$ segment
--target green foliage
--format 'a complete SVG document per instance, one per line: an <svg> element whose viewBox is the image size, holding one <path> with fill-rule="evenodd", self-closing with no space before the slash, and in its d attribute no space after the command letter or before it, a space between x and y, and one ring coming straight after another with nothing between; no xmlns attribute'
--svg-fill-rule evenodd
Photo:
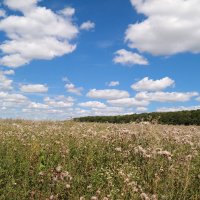
<svg viewBox="0 0 200 200"><path fill-rule="evenodd" d="M127 124L79 123L73 122L47 122L11 121L0 121L0 200L80 200L88 200L92 199L107 200L138 200L142 199L161 200L199 200L200 194L200 148L199 144L200 138L199 131L200 127L184 127L159 125ZM116 116L115 120L121 119Z"/></svg>
<svg viewBox="0 0 200 200"><path fill-rule="evenodd" d="M188 111L170 112L166 112L162 113L160 112L150 113L136 114L120 116L92 116L77 118L74 119L74 121L81 122L94 122L107 123L105 122L112 123L122 123L141 122L146 121L154 123L156 122L161 124L176 125L200 125L200 110L194 110L192 111Z"/></svg>

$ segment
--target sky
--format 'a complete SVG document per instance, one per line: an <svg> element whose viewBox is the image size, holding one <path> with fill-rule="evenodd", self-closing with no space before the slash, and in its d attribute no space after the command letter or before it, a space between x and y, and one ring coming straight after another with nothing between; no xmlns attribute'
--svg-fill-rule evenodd
<svg viewBox="0 0 200 200"><path fill-rule="evenodd" d="M1 0L0 7L0 118L18 118L40 120L63 120L81 116L118 115L149 112L159 112L200 109L200 81L199 77L200 71L200 9L198 0L94 0L25 0Z"/></svg>

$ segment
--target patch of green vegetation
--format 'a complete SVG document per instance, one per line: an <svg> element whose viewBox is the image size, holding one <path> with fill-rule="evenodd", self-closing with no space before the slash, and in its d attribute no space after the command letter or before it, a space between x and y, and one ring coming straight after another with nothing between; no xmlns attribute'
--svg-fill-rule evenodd
<svg viewBox="0 0 200 200"><path fill-rule="evenodd" d="M0 123L0 200L25 200L29 199L48 200L54 199L61 200L91 200L136 200L140 199L149 200L199 200L200 194L200 127L195 127L173 126L134 124L109 124L87 123L65 122L42 122L22 121L2 120Z"/></svg>

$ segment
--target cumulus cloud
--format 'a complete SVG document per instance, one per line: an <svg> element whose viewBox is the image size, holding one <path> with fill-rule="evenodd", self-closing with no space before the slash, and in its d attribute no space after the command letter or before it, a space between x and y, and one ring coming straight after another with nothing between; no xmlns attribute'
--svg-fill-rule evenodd
<svg viewBox="0 0 200 200"><path fill-rule="evenodd" d="M6 13L5 10L1 9L0 10L0 19L2 17L6 17Z"/></svg>
<svg viewBox="0 0 200 200"><path fill-rule="evenodd" d="M65 97L59 98L52 98L46 97L44 100L45 103L49 106L59 108L63 108L67 107L65 108L72 107L74 105L73 101L75 101L71 98L63 98Z"/></svg>
<svg viewBox="0 0 200 200"><path fill-rule="evenodd" d="M74 84L70 83L68 84L66 84L65 87L67 91L67 92L76 94L77 95L82 95L82 93L80 93L84 90L83 89L82 87L76 87Z"/></svg>
<svg viewBox="0 0 200 200"><path fill-rule="evenodd" d="M44 85L40 84L32 84L28 85L22 85L20 88L21 92L28 93L43 93L48 91L48 87Z"/></svg>
<svg viewBox="0 0 200 200"><path fill-rule="evenodd" d="M200 101L200 97L198 97L197 96L196 101Z"/></svg>
<svg viewBox="0 0 200 200"><path fill-rule="evenodd" d="M139 92L141 93L137 93L135 97L138 100L152 101L159 102L185 102L191 100L192 97L198 96L198 93L196 92L188 92L184 93L178 92Z"/></svg>
<svg viewBox="0 0 200 200"><path fill-rule="evenodd" d="M135 0L131 0L132 5L133 5L138 13L145 15L146 18L141 22L138 22L134 24L130 24L126 32L125 40L132 49L137 49L141 52L146 52L150 53L154 55L170 55L185 52L200 53L200 20L199 22L200 13L199 0Z"/></svg>
<svg viewBox="0 0 200 200"><path fill-rule="evenodd" d="M138 100L134 98L121 98L123 99L110 100L107 102L113 106L120 107L126 107L139 106L139 107L143 106L147 106L149 103L148 101L144 100Z"/></svg>
<svg viewBox="0 0 200 200"><path fill-rule="evenodd" d="M86 30L87 31L95 28L95 23L90 21L85 21L87 22L82 23L80 27L81 30Z"/></svg>
<svg viewBox="0 0 200 200"><path fill-rule="evenodd" d="M28 108L35 109L47 109L50 107L48 105L40 103L32 102L28 105Z"/></svg>
<svg viewBox="0 0 200 200"><path fill-rule="evenodd" d="M15 73L15 71L13 70L7 70L2 72L4 73L2 74L7 75L14 75Z"/></svg>
<svg viewBox="0 0 200 200"><path fill-rule="evenodd" d="M13 88L12 85L13 81L7 78L5 75L11 73L8 71L3 71L5 72L1 71L0 72L0 90L11 90Z"/></svg>
<svg viewBox="0 0 200 200"><path fill-rule="evenodd" d="M131 52L124 49L120 49L122 50L119 50L115 52L115 56L113 60L114 62L114 63L118 64L127 65L148 65L148 63L147 59L140 55L136 53Z"/></svg>
<svg viewBox="0 0 200 200"><path fill-rule="evenodd" d="M61 14L67 17L72 17L75 13L75 9L71 7L68 7L60 11Z"/></svg>
<svg viewBox="0 0 200 200"><path fill-rule="evenodd" d="M130 96L128 92L126 91L113 89L109 89L99 90L94 89L90 90L87 94L88 97L93 98L97 98L101 99L112 100L124 98L128 98Z"/></svg>
<svg viewBox="0 0 200 200"><path fill-rule="evenodd" d="M15 93L10 94L6 92L0 92L0 97L1 107L4 104L5 107L5 104L12 103L12 105L24 104L28 102L28 98L23 95L19 94L15 94Z"/></svg>
<svg viewBox="0 0 200 200"><path fill-rule="evenodd" d="M164 107L157 109L157 112L172 112L183 111L198 110L200 109L200 106L191 106L187 107L183 106L178 106L180 107Z"/></svg>
<svg viewBox="0 0 200 200"><path fill-rule="evenodd" d="M67 8L61 12L56 13L51 10L44 7L39 6L37 0L18 0L20 1L12 0L4 0L4 4L8 6L11 10L17 10L22 13L18 15L11 15L4 18L0 21L0 30L6 33L8 40L5 40L0 46L3 56L0 60L0 64L5 66L12 67L18 67L27 64L32 60L39 59L49 60L55 57L60 56L71 53L76 49L76 45L70 42L76 37L79 32L78 28L73 22L71 17L67 17L66 15L73 15L75 11L71 8Z"/></svg>
<svg viewBox="0 0 200 200"><path fill-rule="evenodd" d="M148 108L146 107L137 107L136 110L138 113L143 113L148 111Z"/></svg>
<svg viewBox="0 0 200 200"><path fill-rule="evenodd" d="M79 106L83 107L98 108L106 108L106 105L104 103L96 101L87 101L89 102L79 103Z"/></svg>
<svg viewBox="0 0 200 200"><path fill-rule="evenodd" d="M119 85L120 84L119 81L112 81L109 83L108 84L109 87L114 87Z"/></svg>
<svg viewBox="0 0 200 200"><path fill-rule="evenodd" d="M159 80L154 80L150 79L147 77L145 77L145 78L141 80L136 83L135 83L130 87L134 90L139 91L159 91L164 89L168 87L173 85L176 82L168 77L163 78Z"/></svg>

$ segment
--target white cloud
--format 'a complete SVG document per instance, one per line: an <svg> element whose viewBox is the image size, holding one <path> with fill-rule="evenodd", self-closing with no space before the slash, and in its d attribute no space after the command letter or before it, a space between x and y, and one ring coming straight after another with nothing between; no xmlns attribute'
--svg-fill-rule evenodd
<svg viewBox="0 0 200 200"><path fill-rule="evenodd" d="M84 90L83 89L82 87L76 87L74 84L70 83L68 84L66 84L65 87L67 91L67 92L76 94L77 95L82 95L82 93L80 93Z"/></svg>
<svg viewBox="0 0 200 200"><path fill-rule="evenodd" d="M12 93L13 94L10 94L6 92L0 92L0 97L1 107L3 102L3 104L10 103L12 103L12 105L21 104L27 103L28 101L27 97L24 96L24 95Z"/></svg>
<svg viewBox="0 0 200 200"><path fill-rule="evenodd" d="M185 111L190 110L188 111L193 110L199 110L200 108L200 106L190 106L188 107L182 106L178 107L169 107L171 108L164 107L157 109L157 112L174 112L181 111Z"/></svg>
<svg viewBox="0 0 200 200"><path fill-rule="evenodd" d="M104 103L96 101L87 101L89 102L80 103L79 106L83 107L98 108L106 108L106 105Z"/></svg>
<svg viewBox="0 0 200 200"><path fill-rule="evenodd" d="M27 93L43 93L48 91L48 87L44 85L40 84L32 84L28 85L22 85L20 88L21 91Z"/></svg>
<svg viewBox="0 0 200 200"><path fill-rule="evenodd" d="M128 92L126 91L113 89L109 89L99 90L94 89L90 90L87 94L88 97L93 98L97 98L109 100L112 100L124 98L128 98L130 96Z"/></svg>
<svg viewBox="0 0 200 200"><path fill-rule="evenodd" d="M59 108L63 108L67 107L65 108L72 107L74 105L73 100L72 98L57 98L51 99L53 98L46 97L44 100L45 103L49 106Z"/></svg>
<svg viewBox="0 0 200 200"><path fill-rule="evenodd" d="M13 88L12 85L13 81L9 79L5 76L6 72L9 72L7 71L2 72L4 71L0 71L0 90L11 90Z"/></svg>
<svg viewBox="0 0 200 200"><path fill-rule="evenodd" d="M131 86L132 89L138 91L159 91L164 89L168 87L173 85L175 83L174 80L173 80L168 77L163 78L159 80L154 80L150 79L147 77L145 77L145 78L136 83Z"/></svg>
<svg viewBox="0 0 200 200"><path fill-rule="evenodd" d="M115 62L113 63L118 63L124 65L148 65L148 63L147 59L146 59L142 56L136 53L131 52L124 49L120 49L122 50L119 50L115 52L115 56L113 60Z"/></svg>
<svg viewBox="0 0 200 200"><path fill-rule="evenodd" d="M198 97L197 96L196 101L200 101L200 97Z"/></svg>
<svg viewBox="0 0 200 200"><path fill-rule="evenodd" d="M1 9L0 10L0 17L6 17L6 14L5 10Z"/></svg>
<svg viewBox="0 0 200 200"><path fill-rule="evenodd" d="M178 53L185 52L200 53L200 20L199 22L200 14L199 0L135 0L131 0L132 5L134 6L137 12L146 16L146 19L140 22L134 24L130 24L126 32L125 40L128 42L129 47L137 49L141 52L148 52L154 55L170 55Z"/></svg>
<svg viewBox="0 0 200 200"><path fill-rule="evenodd" d="M66 17L63 15L63 11L56 13L51 10L44 7L37 6L37 0L18 0L20 1L12 0L5 0L4 3L11 9L20 11L23 15L11 15L6 17L0 21L0 31L5 32L9 40L5 40L0 46L0 50L3 52L3 56L0 60L0 64L5 66L14 67L18 67L27 64L32 60L39 59L49 60L55 57L64 55L73 52L76 48L76 44L71 44L71 40L75 38L79 32L79 31L75 24L73 24L71 17ZM72 15L75 11L72 12L72 8L65 11Z"/></svg>
<svg viewBox="0 0 200 200"><path fill-rule="evenodd" d="M75 13L75 9L71 7L67 7L59 12L61 13L61 14L67 17L72 17Z"/></svg>
<svg viewBox="0 0 200 200"><path fill-rule="evenodd" d="M152 101L161 102L184 102L188 101L193 97L198 96L198 93L196 92L188 92L184 93L178 92L139 92L141 93L137 93L135 97L138 100Z"/></svg>
<svg viewBox="0 0 200 200"><path fill-rule="evenodd" d="M85 21L87 22L82 23L80 27L81 30L87 30L87 31L95 28L95 23L90 21Z"/></svg>
<svg viewBox="0 0 200 200"><path fill-rule="evenodd" d="M112 81L107 85L110 87L114 87L119 85L120 84L119 81Z"/></svg>
<svg viewBox="0 0 200 200"><path fill-rule="evenodd" d="M139 107L143 106L147 106L149 103L148 101L144 100L138 100L134 98L121 98L123 99L110 100L107 102L113 106L120 107L126 107L139 106Z"/></svg>
<svg viewBox="0 0 200 200"><path fill-rule="evenodd" d="M125 108L117 107L106 107L104 108L92 108L91 112L90 110L90 115L93 116L111 116L122 115L126 113L127 112L123 109Z"/></svg>
<svg viewBox="0 0 200 200"><path fill-rule="evenodd" d="M28 107L28 108L35 109L47 109L50 107L48 105L40 103L32 102L31 102Z"/></svg>
<svg viewBox="0 0 200 200"><path fill-rule="evenodd" d="M4 0L4 4L10 8L11 9L15 10L24 11L22 12L28 11L34 7L35 7L37 3L40 0L25 0L27 1L21 0Z"/></svg>
<svg viewBox="0 0 200 200"><path fill-rule="evenodd" d="M137 107L136 110L137 112L142 113L149 111L148 110L148 108L146 107Z"/></svg>
<svg viewBox="0 0 200 200"><path fill-rule="evenodd" d="M13 70L7 70L2 72L4 73L2 74L7 75L14 75L15 73L15 71Z"/></svg>

